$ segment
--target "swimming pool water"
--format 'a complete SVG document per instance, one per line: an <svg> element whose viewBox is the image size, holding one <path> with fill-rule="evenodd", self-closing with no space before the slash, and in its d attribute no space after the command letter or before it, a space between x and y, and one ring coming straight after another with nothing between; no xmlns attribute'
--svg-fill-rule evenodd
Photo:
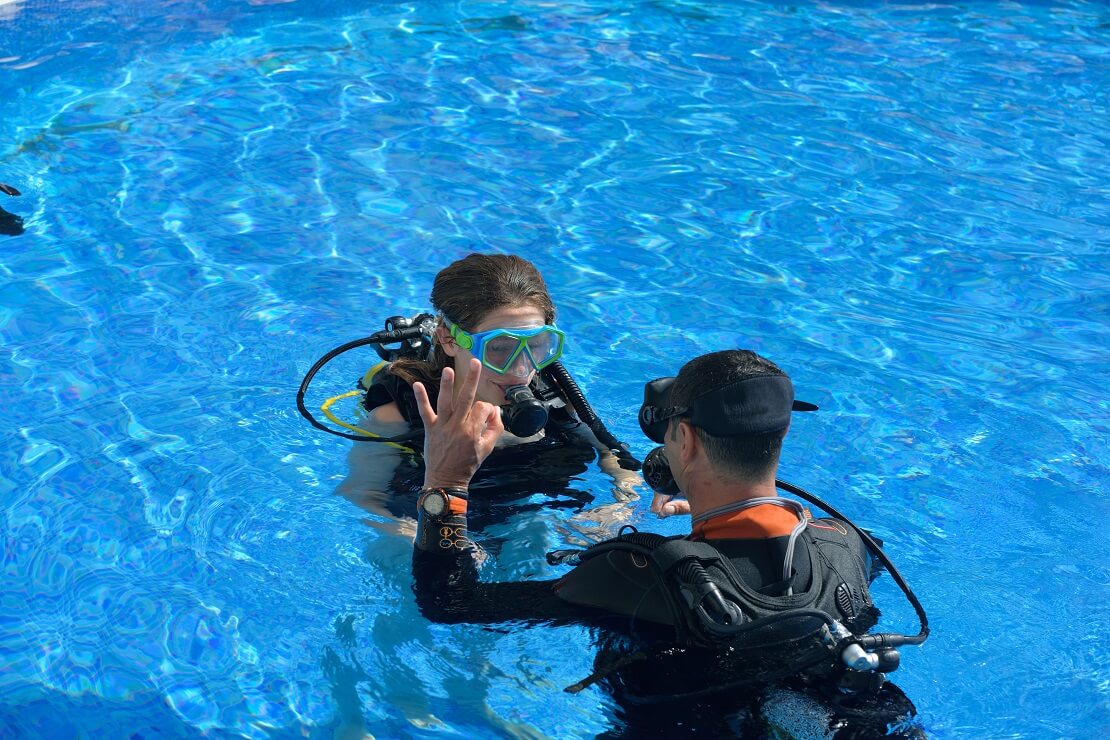
<svg viewBox="0 0 1110 740"><path fill-rule="evenodd" d="M427 624L412 603L408 542L366 527L367 513L333 491L344 476L347 443L314 431L297 416L292 397L304 371L328 348L378 329L385 317L424 310L434 272L471 249L518 252L536 261L552 289L570 344L567 362L604 420L642 456L650 447L634 421L643 383L699 353L732 345L756 348L791 372L800 396L823 407L793 425L781 476L814 491L877 532L929 612L934 636L920 649L905 649L897 680L935 737L1097 737L1110 733L1110 568L1103 543L1107 513L1108 262L1108 12L1102 3L432 2L8 2L0 1L0 179L25 193L0 205L23 219L25 234L0 237L0 525L4 545L0 618L0 737L441 735L587 738L607 728L613 709L598 690L571 697L561 688L592 672L591 635L577 628L534 627L513 632ZM612 530L581 515L540 510L515 516L486 535L509 539L489 568L490 577L550 577L543 551ZM887 628L915 630L913 612L887 578L875 590ZM348 357L320 376L318 396L346 389L371 357ZM642 497L628 521L677 533L680 522L655 524ZM580 483L609 503L608 478L592 468Z"/></svg>

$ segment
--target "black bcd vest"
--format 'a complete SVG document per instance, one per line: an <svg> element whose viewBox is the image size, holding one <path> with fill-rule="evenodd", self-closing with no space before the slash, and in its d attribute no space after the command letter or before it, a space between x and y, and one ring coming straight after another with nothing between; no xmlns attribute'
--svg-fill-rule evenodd
<svg viewBox="0 0 1110 740"><path fill-rule="evenodd" d="M812 562L810 583L791 594L765 592L746 583L728 557L707 542L635 532L595 545L578 555L581 562L621 549L650 562L656 583L661 587L655 591L665 602L664 608L655 612L669 614L678 644L699 647L728 647L734 650L768 650L811 639L820 633L827 622L811 611L821 611L840 622L855 634L872 626L878 617L868 590L870 568L859 535L835 518L812 520L799 537ZM715 589L734 611L730 624L720 624L720 615L706 595ZM627 605L612 604L609 609L628 614Z"/></svg>

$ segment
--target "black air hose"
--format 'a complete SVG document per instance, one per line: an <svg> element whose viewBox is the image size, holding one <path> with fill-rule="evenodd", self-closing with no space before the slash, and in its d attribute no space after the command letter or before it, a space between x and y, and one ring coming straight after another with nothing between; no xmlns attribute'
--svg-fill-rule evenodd
<svg viewBox="0 0 1110 740"><path fill-rule="evenodd" d="M622 527L622 532L618 537L619 541L624 542L629 542L633 544L652 549L660 544L663 540L668 539L656 533L634 531L626 533ZM630 524L625 526L630 528Z"/></svg>
<svg viewBox="0 0 1110 740"><path fill-rule="evenodd" d="M300 414L315 427L331 434L360 442L372 441L402 443L421 435L422 431L392 438L377 437L347 433L331 429L316 419L306 406L304 399L311 382L319 371L332 360L350 350L371 344L384 360L396 359L383 352L382 345L399 342L403 343L400 351L413 351L421 346L421 339L432 331L432 314L420 314L410 322L402 317L392 317L385 322L387 328L368 337L346 343L328 352L315 363L304 376L296 396L296 404Z"/></svg>
<svg viewBox="0 0 1110 740"><path fill-rule="evenodd" d="M799 487L783 480L776 478L775 485L824 510L852 528L860 537L868 548L884 566L912 605L920 621L920 630L918 635L910 637L901 635L871 635L864 639L870 638L872 643L867 647L882 647L888 645L921 644L926 640L930 632L927 615L916 596L889 558L871 536L849 519L818 497Z"/></svg>
<svg viewBox="0 0 1110 740"><path fill-rule="evenodd" d="M608 449L616 456L621 467L627 470L639 471L642 466L641 462L630 453L627 445L619 441L607 428L594 411L576 382L562 364L556 361L542 371L547 379L555 385L570 404L581 420Z"/></svg>

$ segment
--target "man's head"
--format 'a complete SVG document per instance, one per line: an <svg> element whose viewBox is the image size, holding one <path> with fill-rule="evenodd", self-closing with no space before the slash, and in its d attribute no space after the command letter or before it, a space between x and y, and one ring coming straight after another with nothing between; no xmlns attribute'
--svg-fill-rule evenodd
<svg viewBox="0 0 1110 740"><path fill-rule="evenodd" d="M683 423L695 434L709 463L721 478L752 483L774 477L783 441L787 431L793 391L788 398L780 392L782 381L772 381L776 386L769 393L749 381L759 378L782 378L789 382L785 373L773 363L749 350L726 350L700 356L686 363L681 369L671 390L671 406L692 409L700 398L736 391L713 402L719 410L723 403L744 405L766 418L760 426L769 426L774 428L731 434L718 428L714 434L695 424L689 413L671 418L666 438L672 442L677 441ZM740 414L733 413L727 415L740 426L743 419L736 419Z"/></svg>
<svg viewBox="0 0 1110 740"><path fill-rule="evenodd" d="M640 422L646 434L655 441L663 443L667 466L681 489L689 494L689 485L696 479L742 484L773 483L782 442L788 428L792 410L815 410L816 406L794 400L792 384L784 372L773 363L748 350L728 350L700 356L683 366L677 378L661 378L647 384ZM669 472L645 462L645 468L664 474ZM667 475L655 481L665 488Z"/></svg>

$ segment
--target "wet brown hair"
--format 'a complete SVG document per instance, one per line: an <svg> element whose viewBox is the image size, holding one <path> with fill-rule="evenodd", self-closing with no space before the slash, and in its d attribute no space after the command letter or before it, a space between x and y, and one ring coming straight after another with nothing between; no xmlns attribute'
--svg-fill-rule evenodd
<svg viewBox="0 0 1110 740"><path fill-rule="evenodd" d="M513 255L475 253L453 262L437 274L431 292L431 303L442 322L445 317L471 333L490 312L508 306L530 305L543 312L545 324L555 323L555 308L542 276L531 262ZM410 383L421 382L428 386L433 398L443 369L452 363L450 359L439 345L435 345L430 362L412 359L399 359L390 366L389 372Z"/></svg>

